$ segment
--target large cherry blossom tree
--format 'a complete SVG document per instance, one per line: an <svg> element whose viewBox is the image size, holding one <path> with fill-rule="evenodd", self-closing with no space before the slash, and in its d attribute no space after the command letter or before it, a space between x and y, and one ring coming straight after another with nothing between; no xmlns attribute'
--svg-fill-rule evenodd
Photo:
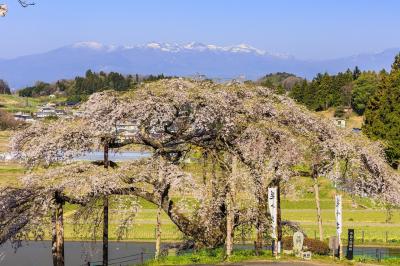
<svg viewBox="0 0 400 266"><path fill-rule="evenodd" d="M24 186L17 190L5 189L0 196L0 222L5 225L0 227L0 243L36 228L39 220L47 218L47 212L60 202L68 202L85 206L97 198L112 195L136 195L159 206L185 235L193 239L198 247L216 247L227 241L227 246L231 248L234 228L242 224L255 226L257 233L257 247L261 248L270 223L267 208L267 187L290 183L297 175L294 165L305 163L313 165L317 175L326 175L342 190L394 204L400 204L399 193L400 177L387 166L381 147L364 137L335 127L331 121L323 119L301 107L285 96L276 95L266 88L238 83L218 84L208 81L195 81L184 79L171 79L144 84L136 90L121 94L109 91L93 94L86 103L82 105L83 117L69 120L38 123L20 131L13 138L12 147L16 158L24 162L32 173L24 177ZM79 163L72 160L77 155L101 149L106 145L114 149L129 144L139 145L152 152L151 158L115 165L106 169L101 163ZM203 157L204 167L202 177L197 173L186 170L187 158L197 158L199 153ZM118 136L116 128L120 124L128 124L135 129L123 142ZM173 200L172 195L183 195L179 201ZM188 198L196 200L196 204L189 204Z"/></svg>

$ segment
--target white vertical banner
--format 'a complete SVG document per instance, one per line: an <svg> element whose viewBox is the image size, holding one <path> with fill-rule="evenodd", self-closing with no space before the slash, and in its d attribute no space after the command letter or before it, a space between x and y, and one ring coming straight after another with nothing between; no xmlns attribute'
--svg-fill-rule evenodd
<svg viewBox="0 0 400 266"><path fill-rule="evenodd" d="M340 238L342 231L342 196L340 195L336 195L335 198L335 208L336 226L336 233L339 239L341 239Z"/></svg>
<svg viewBox="0 0 400 266"><path fill-rule="evenodd" d="M271 187L273 188L268 188L268 199L269 213L270 211L272 226L271 224L272 229L271 236L273 239L277 239L277 187Z"/></svg>

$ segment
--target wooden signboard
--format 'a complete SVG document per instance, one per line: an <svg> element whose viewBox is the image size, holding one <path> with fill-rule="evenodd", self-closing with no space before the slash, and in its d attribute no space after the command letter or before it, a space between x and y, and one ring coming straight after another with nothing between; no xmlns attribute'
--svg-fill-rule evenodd
<svg viewBox="0 0 400 266"><path fill-rule="evenodd" d="M348 229L348 240L347 249L346 258L349 260L353 260L354 242L354 229Z"/></svg>

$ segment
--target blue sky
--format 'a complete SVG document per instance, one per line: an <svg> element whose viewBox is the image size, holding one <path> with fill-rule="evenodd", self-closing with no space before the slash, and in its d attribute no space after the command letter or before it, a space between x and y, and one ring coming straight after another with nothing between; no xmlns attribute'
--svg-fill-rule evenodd
<svg viewBox="0 0 400 266"><path fill-rule="evenodd" d="M194 41L210 44L227 45L245 43L267 51L288 53L302 59L321 59L332 58L367 52L379 51L389 48L400 47L400 17L398 13L400 9L400 1L394 0L231 0L75 0L36 0L36 6L25 8L18 7L17 0L0 0L9 5L9 15L0 19L0 58L9 58L27 54L42 52L80 41L96 41L108 44L141 44L152 41L184 43Z"/></svg>

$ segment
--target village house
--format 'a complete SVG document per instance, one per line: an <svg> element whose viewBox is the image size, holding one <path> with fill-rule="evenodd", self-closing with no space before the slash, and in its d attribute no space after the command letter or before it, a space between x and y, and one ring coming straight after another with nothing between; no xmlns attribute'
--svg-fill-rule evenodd
<svg viewBox="0 0 400 266"><path fill-rule="evenodd" d="M22 113L23 112L18 112L14 114L14 119L18 121L29 122L33 122L35 121L30 114Z"/></svg>
<svg viewBox="0 0 400 266"><path fill-rule="evenodd" d="M53 103L48 103L39 109L39 111L35 114L36 118L40 118L38 119L49 117L60 117L58 118L65 117L63 118L67 117L67 112L64 110L60 109L56 109L56 107L57 105Z"/></svg>
<svg viewBox="0 0 400 266"><path fill-rule="evenodd" d="M346 126L346 120L342 118L336 118L334 121L336 126L340 128L345 128Z"/></svg>
<svg viewBox="0 0 400 266"><path fill-rule="evenodd" d="M55 112L58 117L62 117L67 116L67 112L64 110L60 109L56 109Z"/></svg>
<svg viewBox="0 0 400 266"><path fill-rule="evenodd" d="M56 116L56 112L54 107L46 106L41 108L40 108L38 112L35 114L37 118L44 118L49 117Z"/></svg>

